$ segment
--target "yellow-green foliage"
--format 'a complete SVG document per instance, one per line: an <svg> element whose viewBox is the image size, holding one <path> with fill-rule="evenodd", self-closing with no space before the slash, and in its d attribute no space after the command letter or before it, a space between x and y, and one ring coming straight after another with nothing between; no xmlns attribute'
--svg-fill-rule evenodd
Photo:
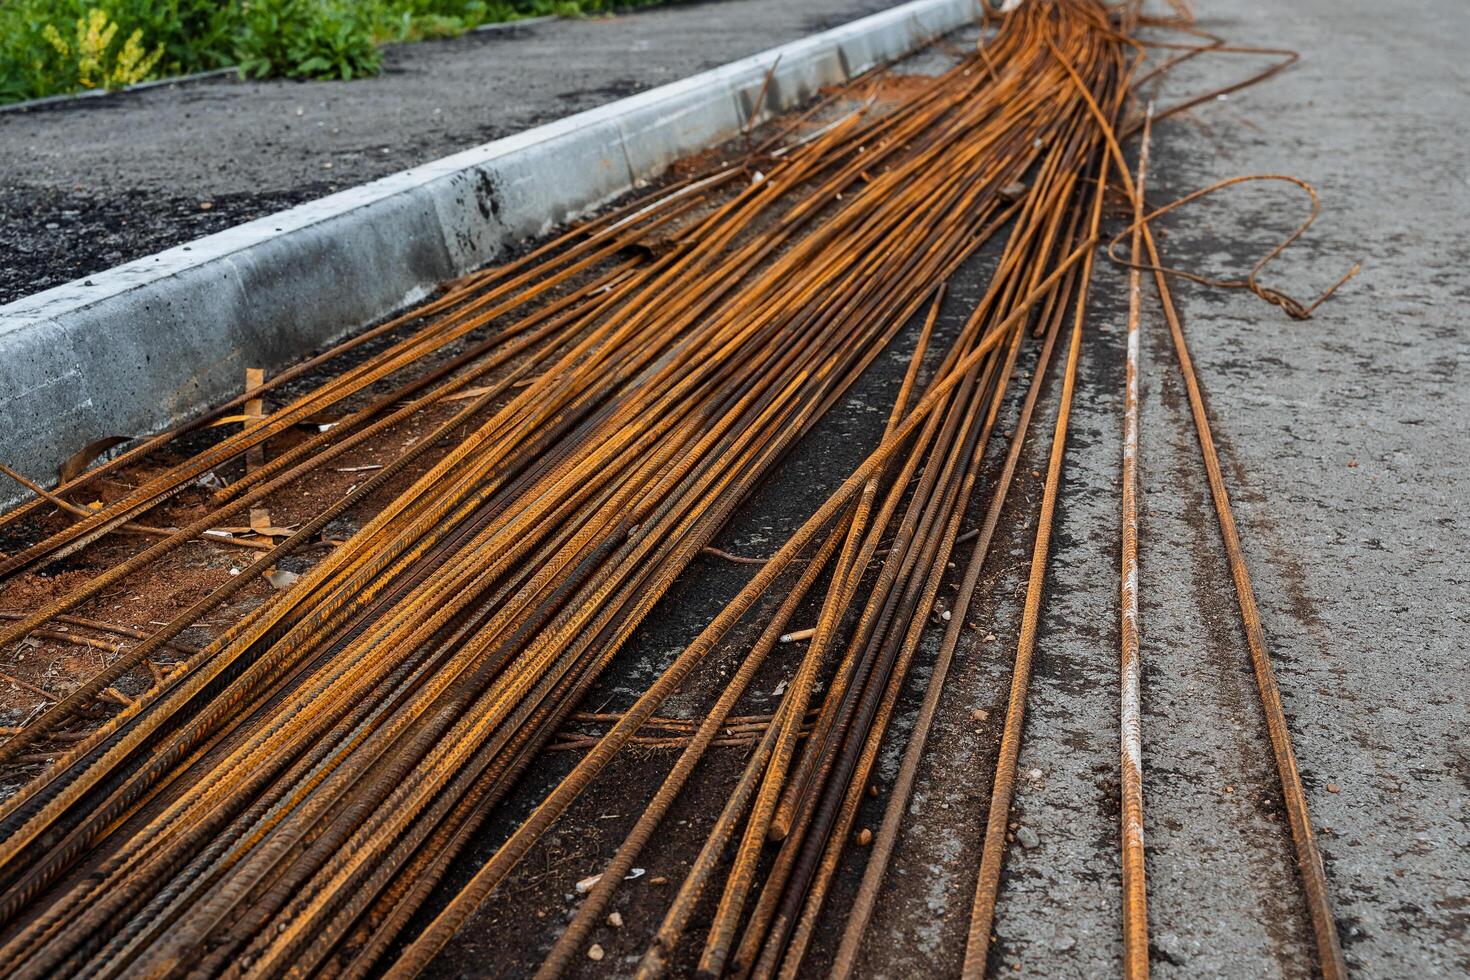
<svg viewBox="0 0 1470 980"><path fill-rule="evenodd" d="M482 24L544 14L577 15L661 2L657 0L0 0L0 103L92 89L120 87L150 78L234 66L251 75L349 79L375 73L380 65L380 44L456 35Z"/></svg>
<svg viewBox="0 0 1470 980"><path fill-rule="evenodd" d="M71 77L80 88L120 88L140 81L147 77L163 55L163 46L159 43L150 54L144 49L142 28L135 29L119 47L114 48L113 43L118 32L118 25L100 8L92 8L75 22L75 39L69 42L53 24L46 24L42 30L43 36L61 60L60 74Z"/></svg>

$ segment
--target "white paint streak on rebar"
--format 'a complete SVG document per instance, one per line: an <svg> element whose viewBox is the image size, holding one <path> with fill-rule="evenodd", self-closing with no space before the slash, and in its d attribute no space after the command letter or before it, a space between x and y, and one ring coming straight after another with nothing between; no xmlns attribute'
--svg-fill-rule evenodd
<svg viewBox="0 0 1470 980"><path fill-rule="evenodd" d="M1129 289L1122 488L1121 625L1120 703L1121 833L1124 904L1124 975L1131 980L1142 980L1148 975L1146 892L1143 828L1141 704L1140 678L1141 670L1138 606L1138 530L1139 378L1141 271L1137 266L1141 248L1141 223L1152 111L1149 106L1140 153L1137 183L1133 191L1134 221Z"/></svg>

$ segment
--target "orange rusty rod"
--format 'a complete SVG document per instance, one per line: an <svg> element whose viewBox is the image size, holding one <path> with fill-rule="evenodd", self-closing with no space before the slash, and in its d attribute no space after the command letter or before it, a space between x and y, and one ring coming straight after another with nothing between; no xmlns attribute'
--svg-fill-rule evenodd
<svg viewBox="0 0 1470 980"><path fill-rule="evenodd" d="M618 723L560 784L422 934L403 953L389 975L408 976L416 974L520 858L549 823L557 817L609 761L621 745L683 680L714 644L767 588L774 578L794 559L858 492L959 381L994 348L1006 329L1015 326L1075 262L1090 254L1096 237L1091 237L1059 263L1053 273L1017 305L1016 309L930 390L888 440L883 443L802 526L701 635L639 699Z"/></svg>
<svg viewBox="0 0 1470 980"><path fill-rule="evenodd" d="M1190 398L1191 409L1232 574L1273 753L1276 762L1317 949L1322 976L1335 980L1348 975L1332 911L1330 894L1311 822L1287 723L1253 591L1215 449L1208 418L1180 322L1146 217L1141 224L1162 305ZM1094 102L1088 107L1099 118L1111 157L1120 163L1122 181L1132 197L1133 189L1116 136ZM1266 256L1267 261L1303 232L1304 226ZM1338 287L1334 286L1316 301L1320 303ZM1252 272L1258 271L1263 262L1258 262Z"/></svg>
<svg viewBox="0 0 1470 980"><path fill-rule="evenodd" d="M1140 340L1141 272L1136 266L1129 272L1129 307L1127 324L1121 502L1120 647L1120 693L1121 845L1123 900L1124 975L1132 980L1147 980L1149 964L1143 805L1142 713L1140 688L1141 666L1138 615L1139 574L1138 459L1140 448L1139 358ZM1137 263L1141 250L1142 218L1150 139L1152 107L1150 103L1145 119L1136 180L1132 192L1135 229L1132 242L1133 260Z"/></svg>
<svg viewBox="0 0 1470 980"><path fill-rule="evenodd" d="M1186 388L1210 488L1237 596L1272 750L1276 764L1316 944L1319 969L1326 980L1341 980L1349 975L1336 928L1328 886L1292 744L1290 732L1253 589L1215 446L1206 408L1179 317L1164 274L1155 271L1155 282ZM1152 265L1162 264L1148 223L1143 224L1143 235Z"/></svg>
<svg viewBox="0 0 1470 980"><path fill-rule="evenodd" d="M980 869L972 909L962 973L966 980L979 980L985 972L1006 841L1006 835L1020 743L1049 551L1051 525L1060 484L1072 395L1074 390L1093 256L1090 251L1084 264L1065 371L1059 412L1055 423L1017 649L1006 716L988 812ZM1102 190L1096 195L1092 220L1092 239L1096 237L1104 194ZM1099 174L1099 188L1107 187L1107 167Z"/></svg>

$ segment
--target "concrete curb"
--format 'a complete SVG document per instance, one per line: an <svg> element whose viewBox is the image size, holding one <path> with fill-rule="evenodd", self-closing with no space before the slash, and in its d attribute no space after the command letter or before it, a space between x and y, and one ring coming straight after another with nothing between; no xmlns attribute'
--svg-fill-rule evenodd
<svg viewBox="0 0 1470 980"><path fill-rule="evenodd" d="M682 157L738 134L752 115L773 114L880 63L892 60L978 17L978 0L917 0L658 88L277 213L0 307L0 460L48 481L71 451L101 436L155 432L239 391L246 365L278 370L318 347L422 298L437 283L486 264L507 246L613 199ZM25 495L8 486L0 490L0 507ZM778 59L761 106L753 105L771 68Z"/></svg>

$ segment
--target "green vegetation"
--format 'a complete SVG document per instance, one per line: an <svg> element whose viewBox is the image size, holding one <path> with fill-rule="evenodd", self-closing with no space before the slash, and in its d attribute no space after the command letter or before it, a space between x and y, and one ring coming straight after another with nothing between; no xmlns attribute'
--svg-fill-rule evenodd
<svg viewBox="0 0 1470 980"><path fill-rule="evenodd" d="M237 65L247 75L347 79L377 73L381 63L380 44L456 35L483 24L549 14L576 16L622 7L647 5L661 0L0 0L0 103L97 88L118 88L144 80Z"/></svg>

